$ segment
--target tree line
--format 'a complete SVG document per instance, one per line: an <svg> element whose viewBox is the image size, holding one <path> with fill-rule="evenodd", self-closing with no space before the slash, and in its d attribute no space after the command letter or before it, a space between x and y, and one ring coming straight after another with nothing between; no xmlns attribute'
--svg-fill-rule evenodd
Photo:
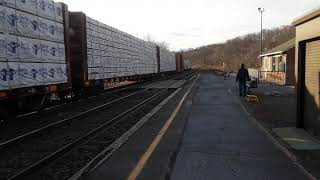
<svg viewBox="0 0 320 180"><path fill-rule="evenodd" d="M255 68L259 68L261 64L259 59L260 51L260 37L261 33L251 33L246 35L237 37L226 41L226 42L218 44L213 44L193 49L189 49L182 52L185 59L190 59L194 66L205 65L222 68L224 63L224 70L229 71L236 71L241 63L245 63L247 67ZM263 30L263 53L295 37L295 27L287 25L276 28Z"/></svg>

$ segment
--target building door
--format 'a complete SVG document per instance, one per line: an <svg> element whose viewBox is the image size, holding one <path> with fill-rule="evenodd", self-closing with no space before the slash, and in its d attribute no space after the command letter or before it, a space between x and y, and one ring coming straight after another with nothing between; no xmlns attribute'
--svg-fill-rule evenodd
<svg viewBox="0 0 320 180"><path fill-rule="evenodd" d="M306 43L305 58L305 74L304 107L303 109L304 113L304 118L303 116L304 121L304 125L306 129L311 130L314 132L318 131L318 133L320 129L319 114L319 79L320 73L319 75L320 65L320 40L316 40L318 41L314 41ZM316 128L317 126L317 129L313 129Z"/></svg>

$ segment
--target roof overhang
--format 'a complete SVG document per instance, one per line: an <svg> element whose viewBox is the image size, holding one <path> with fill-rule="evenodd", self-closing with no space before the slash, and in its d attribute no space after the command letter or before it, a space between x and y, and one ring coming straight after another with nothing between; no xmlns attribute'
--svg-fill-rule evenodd
<svg viewBox="0 0 320 180"><path fill-rule="evenodd" d="M295 19L294 20L292 24L295 26L301 25L302 24L313 19L320 17L320 7L317 7L317 8L309 12L302 16Z"/></svg>
<svg viewBox="0 0 320 180"><path fill-rule="evenodd" d="M267 54L263 54L258 57L262 58L261 57L271 56L279 54L279 55L283 54L284 51L279 51L270 53Z"/></svg>

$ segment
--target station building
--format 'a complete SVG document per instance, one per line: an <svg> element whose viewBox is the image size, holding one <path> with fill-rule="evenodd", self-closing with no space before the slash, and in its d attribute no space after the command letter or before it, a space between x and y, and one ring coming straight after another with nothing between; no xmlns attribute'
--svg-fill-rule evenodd
<svg viewBox="0 0 320 180"><path fill-rule="evenodd" d="M265 53L261 55L260 54L261 61L260 78L264 79L270 83L274 82L275 83L285 85L294 85L295 83L294 73L295 71L295 38L292 39L282 44L271 49Z"/></svg>

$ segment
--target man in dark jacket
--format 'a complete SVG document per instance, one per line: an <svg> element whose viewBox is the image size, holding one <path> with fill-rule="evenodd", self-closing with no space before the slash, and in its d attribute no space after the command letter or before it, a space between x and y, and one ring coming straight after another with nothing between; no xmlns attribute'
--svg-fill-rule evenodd
<svg viewBox="0 0 320 180"><path fill-rule="evenodd" d="M239 82L239 95L242 96L246 96L247 94L247 90L246 83L247 81L251 81L250 78L248 71L245 67L244 64L241 64L241 67L238 72L237 76L236 81Z"/></svg>

